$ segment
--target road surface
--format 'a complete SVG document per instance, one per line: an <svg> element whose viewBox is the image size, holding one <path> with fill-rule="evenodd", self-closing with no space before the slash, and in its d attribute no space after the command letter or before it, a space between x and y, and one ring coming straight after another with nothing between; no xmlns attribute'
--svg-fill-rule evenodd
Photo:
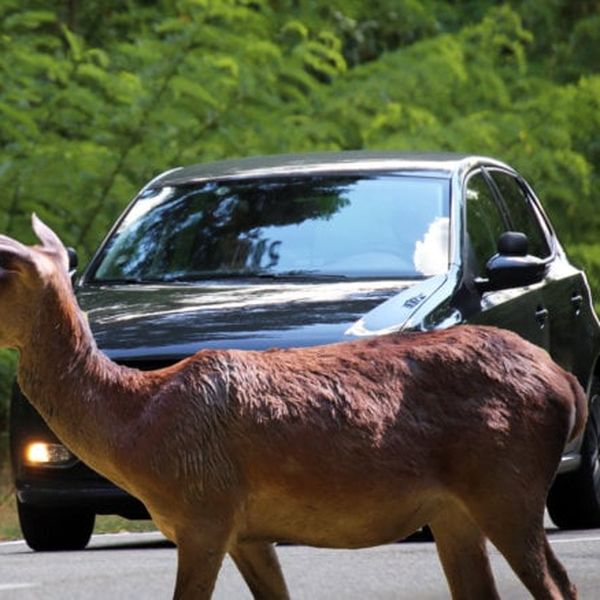
<svg viewBox="0 0 600 600"><path fill-rule="evenodd" d="M0 543L0 600L92 600L169 599L172 594L176 564L175 550L157 533L119 534L94 536L86 551L55 553L36 553L29 551L23 542ZM445 599L449 596L433 542L409 542L356 551L317 549L299 546L279 546L278 551L292 596L297 600L336 600L393 599L430 600ZM582 600L600 598L600 529L576 532L549 531L552 545L578 587ZM230 560L226 559L220 574L214 597L219 600L250 599L250 595ZM495 550L490 548L493 567L502 599L527 599L527 593Z"/></svg>

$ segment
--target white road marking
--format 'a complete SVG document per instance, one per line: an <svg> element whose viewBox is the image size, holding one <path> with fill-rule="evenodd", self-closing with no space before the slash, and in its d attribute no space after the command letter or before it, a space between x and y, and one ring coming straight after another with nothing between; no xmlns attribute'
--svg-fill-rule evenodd
<svg viewBox="0 0 600 600"><path fill-rule="evenodd" d="M563 543L572 543L591 542L595 542L600 541L600 537L596 536L594 537L581 537L575 538L559 539L555 539L549 538L550 544Z"/></svg>
<svg viewBox="0 0 600 600"><path fill-rule="evenodd" d="M40 585L39 583L5 583L0 585L0 591L8 591L27 588L36 587Z"/></svg>
<svg viewBox="0 0 600 600"><path fill-rule="evenodd" d="M161 539L166 539L159 531L138 532L134 532L120 531L122 532L96 534L92 535L91 540L100 540L113 537L122 538L129 536L152 537L156 537L157 541ZM0 547L15 545L25 545L24 539L15 540L0 542Z"/></svg>
<svg viewBox="0 0 600 600"><path fill-rule="evenodd" d="M8 541L0 542L0 546L4 546L15 545L24 544L24 540L16 540L12 541Z"/></svg>

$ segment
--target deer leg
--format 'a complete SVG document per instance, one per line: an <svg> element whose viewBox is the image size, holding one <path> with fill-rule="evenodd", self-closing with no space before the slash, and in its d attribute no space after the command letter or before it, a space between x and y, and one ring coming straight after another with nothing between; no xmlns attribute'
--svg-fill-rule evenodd
<svg viewBox="0 0 600 600"><path fill-rule="evenodd" d="M561 582L557 582L549 566L546 550L547 541L542 527L538 527L520 530L511 528L504 531L499 527L489 527L488 532L489 538L504 556L514 571L536 600L562 600L566 598L576 598L575 588L569 583L569 590L563 594Z"/></svg>
<svg viewBox="0 0 600 600"><path fill-rule="evenodd" d="M176 536L177 552L177 573L174 600L210 600L227 547L230 535L230 530L224 531L211 527L210 523L191 523L184 532L177 532Z"/></svg>
<svg viewBox="0 0 600 600"><path fill-rule="evenodd" d="M474 518L491 541L507 560L513 570L536 600L561 600L578 598L576 588L570 581L565 569L554 554L548 542L543 526L544 501L536 501L532 495L519 503L514 497L510 503L503 499L500 503L491 502L489 507L478 505L473 512Z"/></svg>
<svg viewBox="0 0 600 600"><path fill-rule="evenodd" d="M430 523L440 559L453 599L462 600L499 599L488 557L485 538L481 531L465 511L460 506L455 505L445 508L436 519Z"/></svg>
<svg viewBox="0 0 600 600"><path fill-rule="evenodd" d="M576 588L570 581L566 570L562 564L557 558L552 549L546 537L545 542L546 558L548 566L554 580L558 586L562 593L564 598L577 598L577 592Z"/></svg>
<svg viewBox="0 0 600 600"><path fill-rule="evenodd" d="M239 542L230 549L230 554L255 598L263 600L284 600L289 598L288 591L273 544L262 542Z"/></svg>

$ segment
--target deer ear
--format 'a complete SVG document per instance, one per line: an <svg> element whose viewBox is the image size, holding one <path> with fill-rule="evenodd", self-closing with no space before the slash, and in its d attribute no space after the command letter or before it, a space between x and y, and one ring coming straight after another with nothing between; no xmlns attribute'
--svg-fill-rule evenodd
<svg viewBox="0 0 600 600"><path fill-rule="evenodd" d="M32 227L36 235L41 242L44 249L56 255L61 261L65 269L68 270L69 261L67 251L59 238L55 232L38 218L34 212L32 215Z"/></svg>

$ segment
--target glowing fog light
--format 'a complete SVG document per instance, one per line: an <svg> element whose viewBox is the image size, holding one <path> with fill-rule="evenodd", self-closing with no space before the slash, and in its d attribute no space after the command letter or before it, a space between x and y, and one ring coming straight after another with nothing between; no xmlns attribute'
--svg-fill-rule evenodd
<svg viewBox="0 0 600 600"><path fill-rule="evenodd" d="M28 463L34 465L57 465L65 463L71 460L73 456L68 449L61 444L56 443L35 442L28 444L25 450L25 458Z"/></svg>

